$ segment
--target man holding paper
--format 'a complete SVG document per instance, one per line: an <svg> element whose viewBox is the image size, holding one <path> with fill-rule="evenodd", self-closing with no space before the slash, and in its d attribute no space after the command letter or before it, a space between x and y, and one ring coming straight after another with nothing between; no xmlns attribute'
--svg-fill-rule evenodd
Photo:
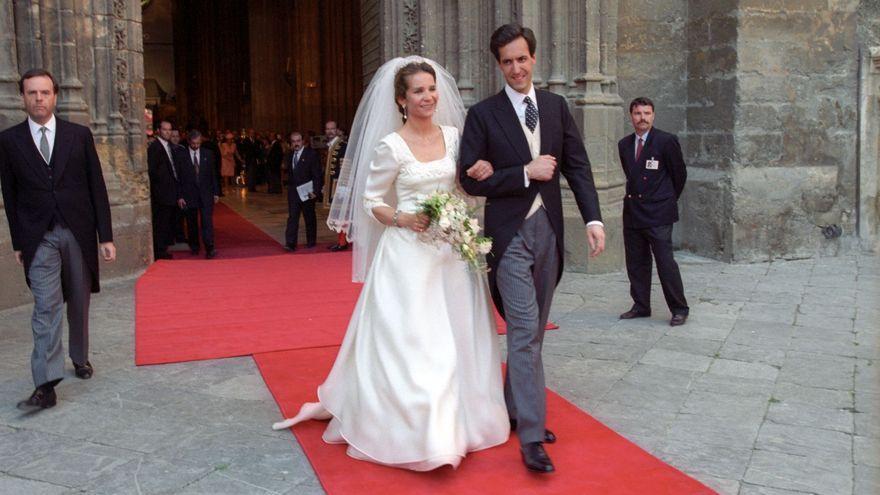
<svg viewBox="0 0 880 495"><path fill-rule="evenodd" d="M321 191L323 187L323 180L321 166L317 152L310 148L305 147L301 133L295 131L290 134L291 152L285 163L288 174L288 201L289 215L287 223L285 238L285 251L296 251L299 226L299 220L301 213L304 218L306 229L306 248L315 247L317 232L317 223L315 205L317 197L316 191Z"/></svg>

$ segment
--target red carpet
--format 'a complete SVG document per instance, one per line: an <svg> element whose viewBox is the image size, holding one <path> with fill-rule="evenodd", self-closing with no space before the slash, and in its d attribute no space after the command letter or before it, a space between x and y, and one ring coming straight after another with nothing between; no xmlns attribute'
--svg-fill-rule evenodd
<svg viewBox="0 0 880 495"><path fill-rule="evenodd" d="M444 468L428 473L418 473L385 467L347 457L344 445L327 445L321 438L326 422L310 421L296 426L293 430L326 491L331 494L523 494L527 493L628 495L633 494L671 495L712 494L712 490L647 453L559 396L548 391L548 422L560 440L547 448L558 470L553 475L532 475L522 465L515 438L502 446L471 454L463 461L458 470ZM316 401L315 390L329 371L338 349L332 347L256 354L254 358L284 417L294 416L303 402Z"/></svg>
<svg viewBox="0 0 880 495"><path fill-rule="evenodd" d="M276 255L257 258L165 261L152 265L136 284L136 364L141 365L230 357L278 350L337 345L341 342L361 286L350 282L350 254L328 253L309 256Z"/></svg>
<svg viewBox="0 0 880 495"><path fill-rule="evenodd" d="M219 253L216 259L247 258L284 253L283 247L271 237L221 202L214 205L214 215L215 247ZM204 250L201 257L192 255L187 251L173 251L174 259L202 259L204 255ZM169 261L161 261L158 263L164 263Z"/></svg>
<svg viewBox="0 0 880 495"><path fill-rule="evenodd" d="M350 282L351 253L330 253L313 250L298 251L296 256L284 252L278 243L221 203L215 213L218 259L211 260L175 253L179 259L154 263L136 283L136 364L143 365L247 355L252 354L281 409L280 417L293 415L304 401L315 401L315 390L330 369L361 287ZM384 467L348 458L344 446L325 445L320 438L326 423L313 421L296 427L295 432L326 491L332 494L506 494L529 493L568 494L709 494L714 492L637 447L557 395L548 391L548 419L561 441L548 447L559 472L549 476L530 475L522 466L516 441L468 456L457 471L446 468L425 474ZM506 329L501 321L499 333Z"/></svg>

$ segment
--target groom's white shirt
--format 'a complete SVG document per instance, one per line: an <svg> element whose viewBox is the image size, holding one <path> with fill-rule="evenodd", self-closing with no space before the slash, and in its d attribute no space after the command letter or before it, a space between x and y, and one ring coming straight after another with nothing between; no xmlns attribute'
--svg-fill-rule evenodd
<svg viewBox="0 0 880 495"><path fill-rule="evenodd" d="M505 84L505 92L511 103L519 120L529 147L532 159L538 158L540 151L540 111L538 107L535 89L533 84L527 93L521 93L512 88L509 84ZM533 104L538 112L538 122L533 133L525 124L525 115L527 107L525 100L526 96L530 97ZM539 208L543 206L543 201L540 193L538 193L525 218L531 217ZM591 221L586 224L587 226L594 225L605 226L601 221ZM524 170L525 187L529 187L530 183L527 172Z"/></svg>

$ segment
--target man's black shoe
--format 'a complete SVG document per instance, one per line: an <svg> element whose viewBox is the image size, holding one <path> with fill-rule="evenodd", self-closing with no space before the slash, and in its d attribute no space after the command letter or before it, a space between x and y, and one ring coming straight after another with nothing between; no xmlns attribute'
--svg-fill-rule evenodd
<svg viewBox="0 0 880 495"><path fill-rule="evenodd" d="M199 249L198 247L192 248L191 246L190 251L192 255L198 255L200 250Z"/></svg>
<svg viewBox="0 0 880 495"><path fill-rule="evenodd" d="M540 473L550 473L555 471L555 467L545 450L541 442L533 442L521 446L521 453L523 461L528 470Z"/></svg>
<svg viewBox="0 0 880 495"><path fill-rule="evenodd" d="M630 310L618 316L621 319L630 319L648 317L652 316L650 312L638 311L634 310Z"/></svg>
<svg viewBox="0 0 880 495"><path fill-rule="evenodd" d="M295 245L289 244L285 244L284 247L285 251L292 252L296 250L296 249Z"/></svg>
<svg viewBox="0 0 880 495"><path fill-rule="evenodd" d="M95 371L92 366L88 360L85 364L81 365L74 362L73 365L75 370L75 374L78 378L85 379L90 379Z"/></svg>
<svg viewBox="0 0 880 495"><path fill-rule="evenodd" d="M545 435L542 443L554 444L557 440L557 438L553 432L548 429L545 429ZM517 428L517 420L513 419L510 419L510 423L511 431L515 432Z"/></svg>
<svg viewBox="0 0 880 495"><path fill-rule="evenodd" d="M217 253L217 252L213 247L208 249L207 248L205 258L208 259L212 259L216 257Z"/></svg>
<svg viewBox="0 0 880 495"><path fill-rule="evenodd" d="M306 246L306 248L313 248L317 245L314 243L308 243Z"/></svg>
<svg viewBox="0 0 880 495"><path fill-rule="evenodd" d="M56 406L57 398L53 387L42 386L36 388L29 399L21 401L17 404L17 409L25 411L33 411L50 408Z"/></svg>
<svg viewBox="0 0 880 495"><path fill-rule="evenodd" d="M686 322L688 315L686 314L674 314L671 319L670 322L670 326L678 326L682 325Z"/></svg>
<svg viewBox="0 0 880 495"><path fill-rule="evenodd" d="M349 248L349 244L339 245L338 244L331 247L330 248L331 251L336 252L345 251Z"/></svg>
<svg viewBox="0 0 880 495"><path fill-rule="evenodd" d="M160 259L165 259L169 260L174 258L173 257L169 252L166 251L158 253L155 257L155 259L159 260Z"/></svg>

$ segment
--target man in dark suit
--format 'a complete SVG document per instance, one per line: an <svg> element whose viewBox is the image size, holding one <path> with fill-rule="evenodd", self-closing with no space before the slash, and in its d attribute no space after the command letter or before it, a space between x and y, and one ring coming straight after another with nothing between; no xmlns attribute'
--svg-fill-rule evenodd
<svg viewBox="0 0 880 495"><path fill-rule="evenodd" d="M507 323L508 363L505 385L505 396L512 427L520 439L523 461L529 470L545 473L554 471L554 467L542 444L555 442L555 436L545 428L546 413L544 376L541 355L543 336L554 289L563 272L563 216L559 172L566 177L586 226L586 233L593 257L604 251L604 233L597 194L583 141L563 97L532 87L536 40L532 31L517 24L508 24L497 29L492 36L490 48L507 83L504 90L472 107L468 112L460 148L460 179L465 192L485 198L485 233L493 239L492 251L488 257L490 286L495 304Z"/></svg>
<svg viewBox="0 0 880 495"><path fill-rule="evenodd" d="M200 147L202 136L200 131L193 129L188 136L188 147L180 147L175 154L175 163L180 179L179 198L182 203L188 229L187 241L193 254L199 254L199 224L201 220L201 235L205 248L207 259L215 258L216 254L214 243L213 220L213 206L219 199L219 186L214 173L214 157L212 153Z"/></svg>
<svg viewBox="0 0 880 495"><path fill-rule="evenodd" d="M281 173L281 167L283 159L283 149L281 141L283 137L279 134L273 134L273 138L269 147L266 159L266 171L268 182L268 193L273 194L282 194Z"/></svg>
<svg viewBox="0 0 880 495"><path fill-rule="evenodd" d="M288 174L288 198L289 214L285 236L285 250L290 251L295 251L297 243L300 213L304 217L307 239L306 247L310 248L316 246L317 224L315 205L318 191L323 187L323 177L318 154L313 148L304 146L303 137L300 132L293 132L290 136L292 150L285 164ZM309 193L307 199L303 201L296 188L311 181L313 192Z"/></svg>
<svg viewBox="0 0 880 495"><path fill-rule="evenodd" d="M77 377L88 380L94 371L88 357L88 328L90 293L99 291L98 250L106 262L115 261L116 250L112 237L111 212L101 167L91 132L88 128L56 118L54 114L59 87L50 72L34 68L23 75L19 85L28 117L26 121L0 133L0 183L16 261L23 264L27 282L34 296L32 327L34 342L31 364L35 390L27 400L19 402L19 409L36 410L52 407L56 404L55 386L62 380L64 373L62 311L66 301L69 330L69 352Z"/></svg>
<svg viewBox="0 0 880 495"><path fill-rule="evenodd" d="M256 192L256 188L259 171L258 172L260 153L259 142L256 136L255 130L251 128L247 130L247 134L241 141L239 145L238 150L245 162L246 180L247 188L249 192Z"/></svg>
<svg viewBox="0 0 880 495"><path fill-rule="evenodd" d="M211 138L212 134L209 132L202 136L202 143L200 147L202 149L208 151L212 154L212 162L214 165L214 172L215 178L218 184L222 184L221 165L221 156L218 143L220 142L219 137ZM220 197L224 196L222 188L218 191ZM219 135L219 131L217 131L215 135Z"/></svg>
<svg viewBox="0 0 880 495"><path fill-rule="evenodd" d="M170 121L162 120L160 124L157 139L148 148L147 152L148 172L150 184L153 228L154 259L173 259L167 248L174 244L176 211L179 207L178 179L176 170L173 164L173 155L176 145L170 142L172 127Z"/></svg>
<svg viewBox="0 0 880 495"><path fill-rule="evenodd" d="M623 214L624 240L627 272L630 282L630 293L634 303L630 310L620 315L621 320L651 316L650 295L651 291L652 253L657 265L657 270L664 296L672 315L669 325L676 326L684 324L689 313L679 269L673 255L672 238L673 225L678 219L677 202L684 188L687 175L680 145L676 136L653 127L654 105L650 99L642 97L633 100L630 105L630 116L635 131L618 142L620 162L627 179Z"/></svg>

